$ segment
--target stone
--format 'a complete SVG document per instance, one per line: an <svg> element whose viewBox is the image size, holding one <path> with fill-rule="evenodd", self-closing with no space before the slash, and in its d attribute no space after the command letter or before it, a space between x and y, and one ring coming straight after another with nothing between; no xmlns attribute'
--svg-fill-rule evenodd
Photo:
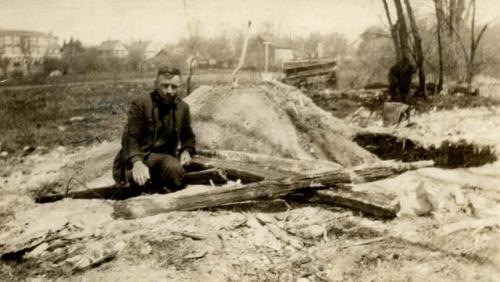
<svg viewBox="0 0 500 282"><path fill-rule="evenodd" d="M64 74L59 70L55 70L51 72L50 72L49 76L52 77L56 77L61 76Z"/></svg>
<svg viewBox="0 0 500 282"><path fill-rule="evenodd" d="M44 146L38 146L37 145L36 150L39 154L44 154L48 152L48 147Z"/></svg>
<svg viewBox="0 0 500 282"><path fill-rule="evenodd" d="M85 120L85 117L81 116L73 116L75 117L71 117L69 121L72 122L80 122Z"/></svg>
<svg viewBox="0 0 500 282"><path fill-rule="evenodd" d="M28 155L34 151L35 151L35 147L28 145L29 146L25 146L23 149L23 155Z"/></svg>

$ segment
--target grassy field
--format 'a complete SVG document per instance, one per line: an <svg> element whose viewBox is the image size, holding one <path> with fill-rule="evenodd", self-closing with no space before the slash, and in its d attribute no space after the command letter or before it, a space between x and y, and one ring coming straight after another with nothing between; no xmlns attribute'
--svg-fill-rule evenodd
<svg viewBox="0 0 500 282"><path fill-rule="evenodd" d="M47 147L87 145L96 142L118 138L123 127L129 102L132 97L153 90L154 74L132 77L125 74L121 76L104 75L99 77L90 75L66 77L60 77L51 84L7 86L0 87L0 139L1 145L0 151L6 151L10 154L19 154L25 146L42 146ZM227 84L231 82L230 70L220 71L203 70L196 73L192 79L192 89L203 84ZM258 73L248 72L243 72L237 76L241 84L253 83L259 80ZM73 117L83 117L84 121L69 121Z"/></svg>
<svg viewBox="0 0 500 282"><path fill-rule="evenodd" d="M1 90L0 99L0 123L2 150L12 153L17 153L25 146L51 146L86 145L97 140L111 139L117 136L117 132L122 127L123 112L130 97L145 91L146 85L117 82L115 83L80 85L73 86L57 85L44 88L35 88L18 90L14 89ZM71 122L70 118L80 116L85 120Z"/></svg>
<svg viewBox="0 0 500 282"><path fill-rule="evenodd" d="M148 71L146 72L128 72L106 73L71 74L67 75L50 77L41 75L28 76L20 79L8 79L0 83L0 87L25 86L51 85L56 84L68 84L88 82L105 81L114 82L112 81L134 80L150 80L155 78L155 71ZM204 81L227 83L231 82L231 75L232 70L226 69L198 69L194 71L194 79L198 79ZM259 73L250 71L240 71L238 77L244 83L259 77ZM185 79L187 75L187 70L181 70L182 73Z"/></svg>

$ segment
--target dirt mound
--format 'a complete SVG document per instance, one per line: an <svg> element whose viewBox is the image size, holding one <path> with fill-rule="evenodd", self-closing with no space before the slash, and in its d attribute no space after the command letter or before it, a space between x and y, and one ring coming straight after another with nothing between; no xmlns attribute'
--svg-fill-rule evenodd
<svg viewBox="0 0 500 282"><path fill-rule="evenodd" d="M306 96L295 88L276 83L267 83L245 88L215 87L202 86L185 99L191 108L194 129L197 136L198 148L233 150L266 154L280 157L306 159L320 159L334 161L346 166L351 166L374 161L377 158L351 141L357 129L318 107Z"/></svg>

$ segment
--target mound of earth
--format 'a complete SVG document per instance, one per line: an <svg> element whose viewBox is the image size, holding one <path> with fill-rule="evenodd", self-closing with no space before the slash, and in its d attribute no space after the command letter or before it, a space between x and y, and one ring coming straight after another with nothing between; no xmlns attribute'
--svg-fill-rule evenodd
<svg viewBox="0 0 500 282"><path fill-rule="evenodd" d="M333 161L345 166L350 166L377 161L376 157L350 140L358 130L354 127L334 117L314 104L311 99L295 88L276 83L268 83L245 88L215 87L201 86L184 100L190 105L194 130L197 137L197 146L202 149L217 149L241 151L264 154L281 157L303 159L319 159Z"/></svg>

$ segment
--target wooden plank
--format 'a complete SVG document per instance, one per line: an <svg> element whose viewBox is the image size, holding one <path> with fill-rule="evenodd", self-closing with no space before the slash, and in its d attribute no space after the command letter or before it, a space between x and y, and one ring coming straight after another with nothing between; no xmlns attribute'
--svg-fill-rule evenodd
<svg viewBox="0 0 500 282"><path fill-rule="evenodd" d="M316 85L325 84L329 81L331 80L330 73L326 74L307 78L307 84L310 85ZM301 77L296 77L294 78L284 78L283 81L291 85L296 85L305 78Z"/></svg>
<svg viewBox="0 0 500 282"><path fill-rule="evenodd" d="M225 171L219 168L211 168L205 170L193 172L189 172L185 174L183 181L186 184L225 184L228 180L227 175Z"/></svg>
<svg viewBox="0 0 500 282"><path fill-rule="evenodd" d="M193 158L188 168L201 168L205 169L210 168L219 168L224 170L228 179L235 180L240 179L244 183L249 183L259 181L266 179L274 179L293 176L297 176L297 173L290 172L267 168L265 165L259 164L254 164L242 161L224 160L201 157Z"/></svg>
<svg viewBox="0 0 500 282"><path fill-rule="evenodd" d="M111 185L112 186L107 186L79 191L75 191L67 193L63 193L47 195L39 195L34 199L38 203L45 203L52 202L60 200L64 198L87 199L102 199L123 200L132 197L141 195L145 190L135 187Z"/></svg>
<svg viewBox="0 0 500 282"><path fill-rule="evenodd" d="M302 175L307 174L324 172L342 168L342 166L337 163L325 160L311 159L294 159L278 157L262 154L225 150L199 150L198 152L199 156L217 160L241 162L248 164L253 164L265 169Z"/></svg>
<svg viewBox="0 0 500 282"><path fill-rule="evenodd" d="M34 199L38 203L45 203L57 201L64 198L85 199L100 199L123 200L140 195L144 193L164 193L167 191L160 189L154 189L150 187L139 188L137 187L112 185L103 187L88 189L80 191L74 191L67 193L63 193L47 195L39 195ZM215 184L219 184L226 183L227 181L226 173L220 168L211 168L206 170L186 173L184 179L184 184L210 184L210 179Z"/></svg>
<svg viewBox="0 0 500 282"><path fill-rule="evenodd" d="M369 166L363 166L352 169L341 169L329 172L307 176L303 176L273 180L267 180L234 187L222 187L188 195L173 193L165 195L157 195L153 197L149 196L139 197L116 203L114 212L114 216L118 218L138 218L176 210L191 210L212 207L253 200L272 199L285 195L293 191L308 188L330 187L338 184L356 182L367 182L389 177L396 175L408 170L431 166L435 163L431 161L422 161L424 162L404 163L384 162L380 164Z"/></svg>
<svg viewBox="0 0 500 282"><path fill-rule="evenodd" d="M341 185L337 187L324 190L319 190L312 192L314 193L312 197L308 199L309 202L316 203L324 203L331 204L351 209L352 210L363 212L365 214L381 218L395 218L399 210L399 206L394 195L389 195L363 191L355 191L349 186Z"/></svg>
<svg viewBox="0 0 500 282"><path fill-rule="evenodd" d="M326 75L335 72L335 68L331 68L327 69L318 69L306 71L303 72L290 74L285 76L284 81L285 81L293 79L310 77L322 75Z"/></svg>
<svg viewBox="0 0 500 282"><path fill-rule="evenodd" d="M326 62L322 62L299 66L293 66L289 67L285 65L284 67L284 71L286 75L297 73L304 72L316 69L333 68L337 66L337 63L334 61L330 61Z"/></svg>

